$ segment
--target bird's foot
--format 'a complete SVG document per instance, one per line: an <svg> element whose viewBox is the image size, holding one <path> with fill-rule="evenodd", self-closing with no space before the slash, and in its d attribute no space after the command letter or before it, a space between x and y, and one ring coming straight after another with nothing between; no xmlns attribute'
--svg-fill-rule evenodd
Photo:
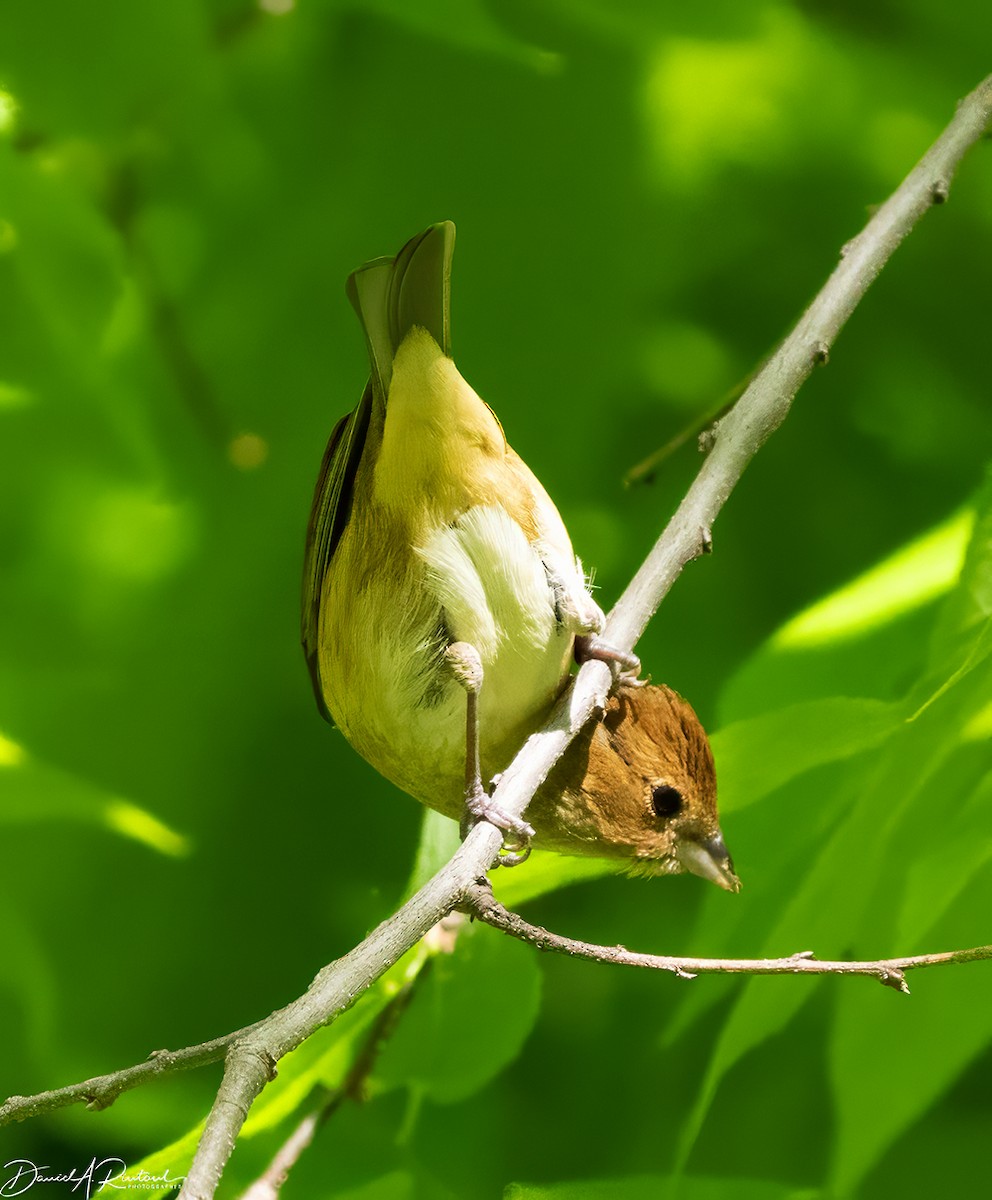
<svg viewBox="0 0 992 1200"><path fill-rule="evenodd" d="M490 796L481 786L469 790L466 795L465 806L460 825L461 836L463 840L478 821L485 821L497 827L505 835L497 863L504 866L516 866L525 861L529 855L535 831L526 821L507 812L492 800Z"/></svg>
<svg viewBox="0 0 992 1200"><path fill-rule="evenodd" d="M576 636L574 655L577 662L581 663L591 660L603 661L609 666L617 683L623 686L634 687L644 686L649 680L639 678L641 667L640 659L631 652L622 650L605 641L595 634Z"/></svg>

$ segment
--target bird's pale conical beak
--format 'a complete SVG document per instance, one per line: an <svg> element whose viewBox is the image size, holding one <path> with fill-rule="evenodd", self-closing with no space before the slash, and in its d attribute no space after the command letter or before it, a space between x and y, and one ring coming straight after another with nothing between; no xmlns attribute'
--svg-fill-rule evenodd
<svg viewBox="0 0 992 1200"><path fill-rule="evenodd" d="M741 882L735 873L732 860L720 832L700 841L686 840L679 844L676 853L681 865L685 870L710 881L735 894L741 890Z"/></svg>

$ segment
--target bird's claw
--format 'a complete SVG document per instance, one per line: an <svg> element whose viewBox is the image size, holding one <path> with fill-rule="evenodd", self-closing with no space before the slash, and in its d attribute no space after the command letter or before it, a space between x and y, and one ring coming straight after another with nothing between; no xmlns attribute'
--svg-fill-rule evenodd
<svg viewBox="0 0 992 1200"><path fill-rule="evenodd" d="M481 788L472 790L466 797L464 810L460 825L461 835L464 839L477 822L484 821L495 826L505 835L497 863L506 866L516 866L525 861L531 850L530 844L535 832L532 826L522 819L507 812L492 800L488 793Z"/></svg>
<svg viewBox="0 0 992 1200"><path fill-rule="evenodd" d="M594 634L576 636L574 654L577 663L581 663L591 660L604 661L610 668L617 684L630 687L640 687L645 685L649 680L639 678L641 667L640 659L631 652L623 650L610 644Z"/></svg>

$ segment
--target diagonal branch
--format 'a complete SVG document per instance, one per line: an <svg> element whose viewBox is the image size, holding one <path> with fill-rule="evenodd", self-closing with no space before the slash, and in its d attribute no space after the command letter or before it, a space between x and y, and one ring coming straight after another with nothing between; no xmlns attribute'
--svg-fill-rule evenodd
<svg viewBox="0 0 992 1200"><path fill-rule="evenodd" d="M433 960L426 959L420 971L403 985L379 1014L365 1043L340 1086L333 1089L323 1088L318 1094L318 1103L297 1125L263 1172L243 1193L239 1200L276 1200L291 1171L311 1143L318 1130L348 1099L361 1100L364 1088L384 1045L392 1035L409 1005L417 988L425 978ZM463 920L457 915L447 920ZM454 932L450 935L452 950Z"/></svg>
<svg viewBox="0 0 992 1200"><path fill-rule="evenodd" d="M900 186L876 212L864 229L841 249L841 261L799 321L759 371L736 404L714 427L711 449L699 473L649 555L609 615L602 638L620 649L631 650L686 564L710 551L712 525L752 458L789 413L795 395L815 366L825 365L836 336L902 240L933 205L945 203L953 176L966 151L992 127L992 79L991 75L957 105L956 115ZM586 662L543 730L532 736L502 778L493 798L504 811L518 816L579 729L605 702L611 680L604 663Z"/></svg>

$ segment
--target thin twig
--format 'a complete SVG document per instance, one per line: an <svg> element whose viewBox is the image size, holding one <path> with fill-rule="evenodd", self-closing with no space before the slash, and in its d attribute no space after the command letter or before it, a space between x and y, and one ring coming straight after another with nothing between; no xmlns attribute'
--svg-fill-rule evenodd
<svg viewBox="0 0 992 1200"><path fill-rule="evenodd" d="M844 252L843 259L815 301L717 429L715 443L698 476L661 537L610 616L603 635L618 648L631 649L685 564L709 549L712 524L751 459L786 416L796 391L816 364L825 362L837 333L904 236L931 205L947 198L950 180L965 151L986 132L992 113L992 76L961 102L955 117L915 169ZM470 889L492 864L501 843L501 833L483 822L475 827L447 864L399 910L345 956L323 969L305 994L258 1025L230 1039L224 1077L179 1200L210 1200L252 1103L273 1073L277 1061L346 1008L442 917L462 904ZM594 712L605 704L611 680L604 663L587 662L541 732L531 737L501 779L492 799L506 812L519 816L554 764Z"/></svg>
<svg viewBox="0 0 992 1200"><path fill-rule="evenodd" d="M317 1131L337 1110L346 1099L361 1100L364 1086L385 1043L393 1033L413 997L415 990L425 977L433 960L428 957L414 977L406 982L379 1014L362 1048L340 1086L334 1089L320 1088L317 1092L318 1103L298 1124L274 1156L267 1168L242 1194L241 1200L276 1200L292 1169L312 1142Z"/></svg>
<svg viewBox="0 0 992 1200"><path fill-rule="evenodd" d="M204 1066L221 1060L233 1042L260 1027L263 1022L257 1022L245 1028L197 1045L174 1051L164 1050L153 1051L146 1061L114 1072L29 1097L11 1096L0 1107L0 1126L29 1119L35 1116L80 1103L92 1111L107 1108L123 1093L163 1075Z"/></svg>
<svg viewBox="0 0 992 1200"><path fill-rule="evenodd" d="M487 880L480 880L469 892L461 907L462 911L497 929L542 950L608 964L667 971L683 979L691 979L700 974L795 975L856 975L873 977L884 985L909 995L904 973L909 970L992 959L992 944L964 950L869 961L841 960L819 960L810 952L799 952L784 958L764 959L718 959L654 955L630 951L621 946L602 946L567 937L529 923L497 901Z"/></svg>

